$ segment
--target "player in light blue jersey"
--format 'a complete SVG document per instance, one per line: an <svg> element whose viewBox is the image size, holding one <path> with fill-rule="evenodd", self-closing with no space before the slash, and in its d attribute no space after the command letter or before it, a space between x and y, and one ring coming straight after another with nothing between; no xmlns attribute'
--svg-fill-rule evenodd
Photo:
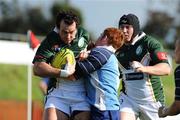
<svg viewBox="0 0 180 120"><path fill-rule="evenodd" d="M118 28L108 28L104 30L104 31L97 41L95 42L96 47L92 49L87 58L81 61L77 61L76 64L76 70L74 74L75 78L78 79L82 77L84 77L87 79L84 79L86 84L87 94L87 101L90 103L91 107L91 120L119 120L119 109L118 92L119 82L120 84L119 75L120 75L118 66L118 62L116 57L114 53L118 49L123 45L124 41L124 35L122 31L117 29Z"/></svg>

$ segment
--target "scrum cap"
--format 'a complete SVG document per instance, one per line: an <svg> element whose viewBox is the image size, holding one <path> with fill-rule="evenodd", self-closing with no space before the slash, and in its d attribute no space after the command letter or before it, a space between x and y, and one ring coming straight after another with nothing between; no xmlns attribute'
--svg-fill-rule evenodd
<svg viewBox="0 0 180 120"><path fill-rule="evenodd" d="M133 39L138 33L139 35L140 30L140 26L138 17L136 15L132 14L127 14L129 15L124 15L120 18L119 23L119 27L120 29L121 25L125 24L132 25L134 30L133 37L132 35Z"/></svg>

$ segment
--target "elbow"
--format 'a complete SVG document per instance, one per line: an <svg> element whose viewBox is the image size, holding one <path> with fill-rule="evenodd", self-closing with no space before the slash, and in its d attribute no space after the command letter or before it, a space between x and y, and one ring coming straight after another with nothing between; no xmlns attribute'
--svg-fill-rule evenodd
<svg viewBox="0 0 180 120"><path fill-rule="evenodd" d="M166 75L170 75L172 71L171 67L167 67L166 70L165 76Z"/></svg>
<svg viewBox="0 0 180 120"><path fill-rule="evenodd" d="M164 75L170 75L172 71L172 69L170 65L165 63L161 64L164 66L159 68L161 68L161 71L163 71Z"/></svg>
<svg viewBox="0 0 180 120"><path fill-rule="evenodd" d="M35 63L33 67L33 74L36 76L42 77L41 73L41 69L40 65L41 64Z"/></svg>
<svg viewBox="0 0 180 120"><path fill-rule="evenodd" d="M33 74L36 76L41 76L35 71L33 71Z"/></svg>
<svg viewBox="0 0 180 120"><path fill-rule="evenodd" d="M36 76L40 76L40 75L36 67L33 67L33 74Z"/></svg>
<svg viewBox="0 0 180 120"><path fill-rule="evenodd" d="M170 67L167 71L167 75L170 75L172 71Z"/></svg>

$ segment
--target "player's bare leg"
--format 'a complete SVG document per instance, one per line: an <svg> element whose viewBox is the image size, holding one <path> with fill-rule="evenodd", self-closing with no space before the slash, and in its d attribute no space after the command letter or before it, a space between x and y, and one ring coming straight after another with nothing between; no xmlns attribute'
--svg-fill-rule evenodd
<svg viewBox="0 0 180 120"><path fill-rule="evenodd" d="M124 112L120 112L120 120L136 120L136 118L135 114L131 113Z"/></svg>
<svg viewBox="0 0 180 120"><path fill-rule="evenodd" d="M90 120L90 111L76 111L74 112L73 113L73 114L71 118L71 120Z"/></svg>
<svg viewBox="0 0 180 120"><path fill-rule="evenodd" d="M60 111L55 108L50 108L46 109L44 113L44 117L43 120L69 120L69 116L63 112Z"/></svg>

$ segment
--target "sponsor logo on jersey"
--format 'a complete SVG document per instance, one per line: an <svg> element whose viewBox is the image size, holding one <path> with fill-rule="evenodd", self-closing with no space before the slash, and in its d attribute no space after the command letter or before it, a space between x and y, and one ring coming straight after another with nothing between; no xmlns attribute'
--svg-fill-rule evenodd
<svg viewBox="0 0 180 120"><path fill-rule="evenodd" d="M134 80L140 80L144 79L144 74L142 73L129 73L125 74L126 81L127 80L129 81Z"/></svg>
<svg viewBox="0 0 180 120"><path fill-rule="evenodd" d="M78 47L82 48L84 45L85 38L83 37L81 37L78 42Z"/></svg>
<svg viewBox="0 0 180 120"><path fill-rule="evenodd" d="M159 60L167 60L167 54L164 52L157 52L157 56Z"/></svg>
<svg viewBox="0 0 180 120"><path fill-rule="evenodd" d="M142 53L142 47L143 46L139 45L136 50L136 54L139 55Z"/></svg>

